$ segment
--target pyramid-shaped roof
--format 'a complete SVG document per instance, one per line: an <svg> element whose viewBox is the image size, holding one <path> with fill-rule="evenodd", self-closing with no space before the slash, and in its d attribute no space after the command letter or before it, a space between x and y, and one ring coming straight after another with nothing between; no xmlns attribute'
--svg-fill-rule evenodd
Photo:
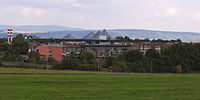
<svg viewBox="0 0 200 100"><path fill-rule="evenodd" d="M92 32L89 33L85 36L81 39L91 39L95 34Z"/></svg>
<svg viewBox="0 0 200 100"><path fill-rule="evenodd" d="M109 33L104 29L101 33L101 35L104 35L110 37Z"/></svg>
<svg viewBox="0 0 200 100"><path fill-rule="evenodd" d="M106 30L105 29L101 32L102 31L98 31L92 38L93 39L100 39L101 36L110 37L110 36Z"/></svg>
<svg viewBox="0 0 200 100"><path fill-rule="evenodd" d="M62 38L65 39L75 39L77 38L70 34L67 35Z"/></svg>

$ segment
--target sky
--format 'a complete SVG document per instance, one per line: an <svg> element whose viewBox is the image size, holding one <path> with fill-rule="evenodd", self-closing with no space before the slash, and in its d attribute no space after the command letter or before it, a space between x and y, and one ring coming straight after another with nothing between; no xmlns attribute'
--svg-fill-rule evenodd
<svg viewBox="0 0 200 100"><path fill-rule="evenodd" d="M61 25L69 27L77 28L94 29L141 29L162 30L177 31L181 31L200 32L200 0L0 0L0 24L3 25Z"/></svg>

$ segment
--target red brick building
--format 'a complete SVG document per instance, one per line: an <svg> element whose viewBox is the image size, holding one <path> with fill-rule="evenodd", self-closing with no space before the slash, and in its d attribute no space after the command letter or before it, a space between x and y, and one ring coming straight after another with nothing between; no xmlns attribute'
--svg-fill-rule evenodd
<svg viewBox="0 0 200 100"><path fill-rule="evenodd" d="M38 49L39 54L44 55L46 55L48 57L53 57L56 61L61 62L63 58L64 46L62 45L57 45L49 44L51 45L39 46Z"/></svg>

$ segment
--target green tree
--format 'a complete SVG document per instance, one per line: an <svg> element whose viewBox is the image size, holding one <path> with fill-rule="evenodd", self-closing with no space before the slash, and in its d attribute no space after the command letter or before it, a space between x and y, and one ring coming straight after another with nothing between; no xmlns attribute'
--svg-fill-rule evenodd
<svg viewBox="0 0 200 100"><path fill-rule="evenodd" d="M57 64L59 63L52 57L48 57L48 64L52 66L56 65Z"/></svg>
<svg viewBox="0 0 200 100"><path fill-rule="evenodd" d="M7 50L6 50L4 55L3 56L2 60L7 61L16 61L16 57L13 51L13 49L11 45L10 44L7 48Z"/></svg>
<svg viewBox="0 0 200 100"><path fill-rule="evenodd" d="M149 67L147 63L148 62L138 61L140 60L137 61L128 63L127 65L130 69L132 72L148 72L149 71Z"/></svg>
<svg viewBox="0 0 200 100"><path fill-rule="evenodd" d="M115 72L130 72L130 70L127 65L126 62L122 61L118 60L120 59L116 59L113 61L112 68Z"/></svg>
<svg viewBox="0 0 200 100"><path fill-rule="evenodd" d="M28 54L28 49L29 45L28 42L25 41L25 39L24 35L20 34L18 35L14 38L13 39L12 46L15 53L15 55L19 56L21 54Z"/></svg>
<svg viewBox="0 0 200 100"><path fill-rule="evenodd" d="M2 61L0 59L0 67L2 67Z"/></svg>
<svg viewBox="0 0 200 100"><path fill-rule="evenodd" d="M79 69L79 62L75 59L72 58L74 57L67 57L63 59L61 63L61 65L63 68L64 69L70 69L75 70Z"/></svg>
<svg viewBox="0 0 200 100"><path fill-rule="evenodd" d="M87 52L85 52L81 54L80 59L82 64L95 64L95 58L93 53Z"/></svg>
<svg viewBox="0 0 200 100"><path fill-rule="evenodd" d="M159 52L154 49L151 49L147 50L147 51L145 55L146 57L150 58L159 59L160 57L160 56Z"/></svg>
<svg viewBox="0 0 200 100"><path fill-rule="evenodd" d="M105 59L104 62L106 67L112 66L113 64L113 62L115 58L113 57L109 57Z"/></svg>
<svg viewBox="0 0 200 100"><path fill-rule="evenodd" d="M133 62L138 60L142 61L146 58L145 57L140 51L136 50L130 50L132 51L124 52L119 56L120 59L126 62Z"/></svg>
<svg viewBox="0 0 200 100"><path fill-rule="evenodd" d="M30 63L34 63L35 64L40 63L40 54L37 52L31 52L28 54L30 59L27 61Z"/></svg>

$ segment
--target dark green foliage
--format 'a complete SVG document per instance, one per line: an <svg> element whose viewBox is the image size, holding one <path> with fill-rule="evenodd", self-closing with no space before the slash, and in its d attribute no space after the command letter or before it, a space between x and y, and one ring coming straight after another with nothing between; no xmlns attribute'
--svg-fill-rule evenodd
<svg viewBox="0 0 200 100"><path fill-rule="evenodd" d="M94 64L95 62L95 58L93 53L87 52L85 52L81 54L80 59L82 64Z"/></svg>
<svg viewBox="0 0 200 100"><path fill-rule="evenodd" d="M170 63L174 66L181 65L182 67L182 71L185 72L199 72L200 70L200 44L198 43L184 43L180 44L177 44L166 49L162 51L162 55L169 56L171 60L172 63Z"/></svg>
<svg viewBox="0 0 200 100"><path fill-rule="evenodd" d="M140 61L144 60L144 56L140 51L134 50L130 50L132 51L124 52L120 55L120 59L125 61L126 62L133 62L138 60L142 60Z"/></svg>
<svg viewBox="0 0 200 100"><path fill-rule="evenodd" d="M145 55L146 57L154 59L159 59L160 57L160 56L159 52L154 49L151 49L147 50L147 51Z"/></svg>
<svg viewBox="0 0 200 100"><path fill-rule="evenodd" d="M96 70L95 66L96 68L96 59L93 53L87 52L85 52L81 54L80 58L80 62L81 64L79 66L78 70Z"/></svg>
<svg viewBox="0 0 200 100"><path fill-rule="evenodd" d="M0 41L0 56L3 56L2 60L5 61L16 61L18 57L22 54L26 54L28 53L28 49L29 45L28 42L25 42L24 36L20 34L18 35L14 38L13 37L13 41L11 45L10 46L7 42L7 39L5 38L1 38Z"/></svg>
<svg viewBox="0 0 200 100"><path fill-rule="evenodd" d="M0 67L2 67L2 61L0 59Z"/></svg>
<svg viewBox="0 0 200 100"><path fill-rule="evenodd" d="M54 66L52 65L56 65L58 62L52 57L48 57L48 64Z"/></svg>
<svg viewBox="0 0 200 100"><path fill-rule="evenodd" d="M51 66L50 65L50 69L63 70L64 69L60 63L56 63L58 64L55 64Z"/></svg>
<svg viewBox="0 0 200 100"><path fill-rule="evenodd" d="M136 50L132 50L127 52L122 53L119 57L119 59L116 59L114 63L116 64L114 65L119 67L117 68L121 70L119 71L134 72L148 72L150 69L148 62L148 59L140 52Z"/></svg>
<svg viewBox="0 0 200 100"><path fill-rule="evenodd" d="M29 58L28 62L31 63L35 64L40 63L40 54L37 52L31 52L28 54L30 59Z"/></svg>
<svg viewBox="0 0 200 100"><path fill-rule="evenodd" d="M0 38L0 51L1 53L7 51L9 45L5 42L7 42L7 39L5 38Z"/></svg>
<svg viewBox="0 0 200 100"><path fill-rule="evenodd" d="M130 70L126 63L123 61L121 61L117 59L116 59L114 60L113 61L113 62L112 66L114 71L117 72L130 72Z"/></svg>
<svg viewBox="0 0 200 100"><path fill-rule="evenodd" d="M181 43L183 42L179 39L175 40L167 40L157 39L149 40L148 38L146 39L134 39L134 40L129 38L128 36L122 37L123 36L119 36L115 38L117 39L125 42L129 42L138 43L145 42L158 43Z"/></svg>
<svg viewBox="0 0 200 100"><path fill-rule="evenodd" d="M67 69L78 70L79 68L79 63L80 65L79 61L80 62L74 55L70 55L70 56L63 59L61 63L61 65L63 69Z"/></svg>
<svg viewBox="0 0 200 100"><path fill-rule="evenodd" d="M3 55L3 56L2 60L7 61L16 61L16 55L14 53L13 49L11 45L8 45L6 49L5 47L5 50L2 55Z"/></svg>
<svg viewBox="0 0 200 100"><path fill-rule="evenodd" d="M21 34L18 35L14 38L13 39L12 45L15 55L17 55L17 56L21 54L27 54L28 53L28 49L29 45L27 41L26 43L24 36Z"/></svg>
<svg viewBox="0 0 200 100"><path fill-rule="evenodd" d="M145 56L141 53L138 51L133 50L131 51L125 52L120 55L118 60L119 62L121 61L125 62L125 64L131 72L147 72L160 73L164 73L179 72L177 73L184 72L200 72L200 43L181 43L181 41L179 41L179 43L167 48L163 48L160 52L151 49L146 52ZM181 67L176 68L179 64Z"/></svg>
<svg viewBox="0 0 200 100"><path fill-rule="evenodd" d="M107 67L112 66L115 58L113 57L109 57L105 59L105 66Z"/></svg>
<svg viewBox="0 0 200 100"><path fill-rule="evenodd" d="M96 66L92 64L81 64L77 67L79 67L78 70L93 71L98 70L94 67Z"/></svg>

